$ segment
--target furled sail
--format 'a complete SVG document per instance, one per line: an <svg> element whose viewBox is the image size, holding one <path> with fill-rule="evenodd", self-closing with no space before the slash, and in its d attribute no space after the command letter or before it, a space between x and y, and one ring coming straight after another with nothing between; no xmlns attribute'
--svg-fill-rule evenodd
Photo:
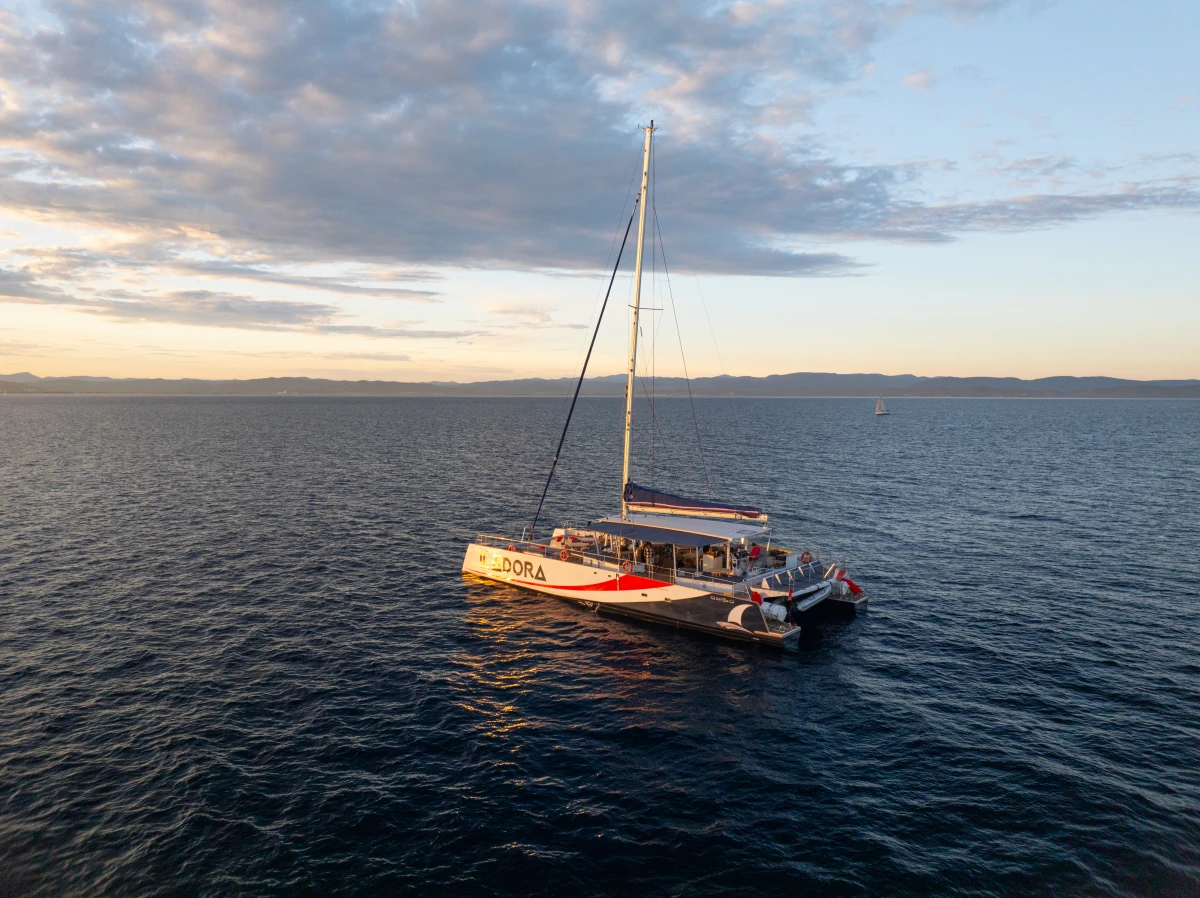
<svg viewBox="0 0 1200 898"><path fill-rule="evenodd" d="M758 518L763 514L760 509L747 506L741 506L707 500L692 499L654 491L630 482L625 485L624 500L627 506L641 510L670 513L715 514L736 516L748 518Z"/></svg>

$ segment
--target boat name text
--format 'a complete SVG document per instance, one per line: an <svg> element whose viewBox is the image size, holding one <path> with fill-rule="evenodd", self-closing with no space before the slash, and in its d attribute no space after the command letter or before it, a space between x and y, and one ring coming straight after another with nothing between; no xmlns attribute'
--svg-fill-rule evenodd
<svg viewBox="0 0 1200 898"><path fill-rule="evenodd" d="M493 554L487 566L492 570L524 577L545 582L546 578L543 569L540 564L535 567L533 563L527 560L513 559L497 554ZM481 553L480 561L484 561L484 557Z"/></svg>

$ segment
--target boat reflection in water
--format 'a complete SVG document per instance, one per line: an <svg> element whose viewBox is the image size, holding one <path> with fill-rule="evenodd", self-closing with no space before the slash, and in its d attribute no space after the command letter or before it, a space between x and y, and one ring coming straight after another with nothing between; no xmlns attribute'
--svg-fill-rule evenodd
<svg viewBox="0 0 1200 898"><path fill-rule="evenodd" d="M455 675L447 679L456 709L466 715L459 719L470 728L470 739L482 738L502 743L505 751L517 751L533 740L545 737L548 724L555 740L563 738L554 722L573 718L581 706L592 708L615 700L620 709L637 712L640 721L654 715L656 707L644 687L647 680L661 679L662 652L645 635L626 628L617 651L597 656L578 649L615 636L612 622L590 616L590 626L579 627L579 614L550 600L514 602L517 591L497 590L493 583L480 583L467 589L468 609L465 621L470 639L448 659Z"/></svg>

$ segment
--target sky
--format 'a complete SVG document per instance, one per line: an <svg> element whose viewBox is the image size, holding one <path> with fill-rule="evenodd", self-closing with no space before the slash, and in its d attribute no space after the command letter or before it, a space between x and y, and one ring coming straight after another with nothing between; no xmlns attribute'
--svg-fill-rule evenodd
<svg viewBox="0 0 1200 898"><path fill-rule="evenodd" d="M645 260L642 370L695 376L819 371L972 376L1106 375L1143 379L1200 378L1200 71L1194 50L1200 7L1194 0L1093 3L1080 0L769 0L762 2L255 2L219 0L0 2L0 374L231 378L272 376L467 381L577 374L630 209L646 123L655 120L651 226ZM609 375L625 368L633 246L627 248L589 372Z"/></svg>

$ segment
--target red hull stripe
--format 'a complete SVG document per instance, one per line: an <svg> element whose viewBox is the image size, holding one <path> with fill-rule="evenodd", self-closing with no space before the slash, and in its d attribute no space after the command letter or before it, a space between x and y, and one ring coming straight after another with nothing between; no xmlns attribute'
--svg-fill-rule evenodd
<svg viewBox="0 0 1200 898"><path fill-rule="evenodd" d="M552 585L535 581L519 580L514 580L511 582L536 588L552 589L570 591L612 591L641 590L668 587L670 583L650 579L633 575L624 575L615 579L611 579L592 584L574 585Z"/></svg>

